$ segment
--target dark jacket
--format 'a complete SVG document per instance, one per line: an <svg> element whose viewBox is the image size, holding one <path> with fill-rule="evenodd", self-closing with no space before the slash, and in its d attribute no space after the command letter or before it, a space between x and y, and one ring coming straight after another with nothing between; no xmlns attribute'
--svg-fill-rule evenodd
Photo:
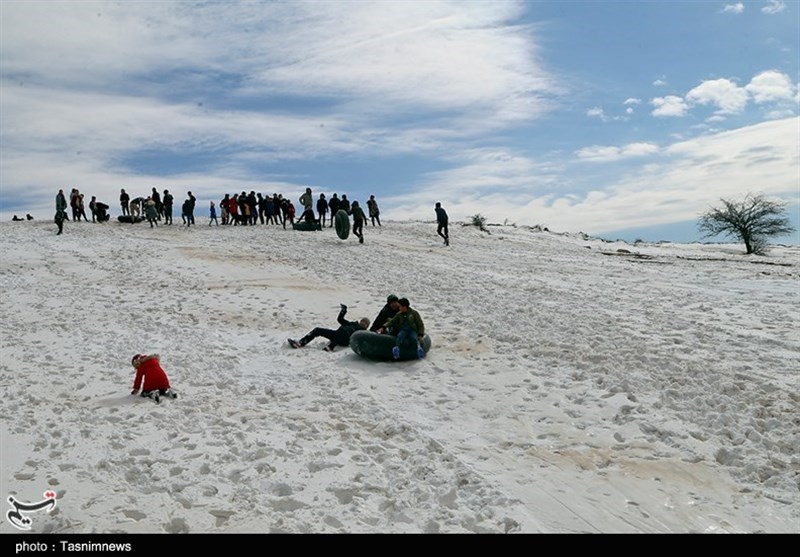
<svg viewBox="0 0 800 557"><path fill-rule="evenodd" d="M362 223L366 221L366 217L362 209L354 202L354 206L352 207L351 212L353 218L354 224L361 222Z"/></svg>
<svg viewBox="0 0 800 557"><path fill-rule="evenodd" d="M448 216L444 208L440 207L439 207L435 209L438 224L442 224L444 225L448 224Z"/></svg>
<svg viewBox="0 0 800 557"><path fill-rule="evenodd" d="M410 307L406 313L399 312L385 324L385 327L391 329L391 334L396 335L406 324L419 335L424 335L424 324L421 317L417 311L411 308Z"/></svg>
<svg viewBox="0 0 800 557"><path fill-rule="evenodd" d="M338 345L344 346L348 346L350 337L354 332L365 329L359 321L348 321L344 319L347 310L341 310L337 318L337 321L340 325L336 332L335 341Z"/></svg>
<svg viewBox="0 0 800 557"><path fill-rule="evenodd" d="M377 330L384 326L386 322L397 314L399 310L392 309L388 302L380 311L370 328L370 331L377 332Z"/></svg>

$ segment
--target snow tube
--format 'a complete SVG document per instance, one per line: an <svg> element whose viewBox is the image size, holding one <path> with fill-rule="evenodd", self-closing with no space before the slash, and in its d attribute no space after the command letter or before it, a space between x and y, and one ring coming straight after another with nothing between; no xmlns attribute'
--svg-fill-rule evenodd
<svg viewBox="0 0 800 557"><path fill-rule="evenodd" d="M368 359L382 361L394 361L392 353L392 349L395 345L396 339L393 335L381 334L369 331L356 331L351 335L349 343L350 348L358 355ZM400 356L398 360L418 360L416 347L402 346L400 352ZM430 336L426 334L423 339L422 346L426 356L431 348L431 340Z"/></svg>
<svg viewBox="0 0 800 557"><path fill-rule="evenodd" d="M312 222L303 221L301 222L293 223L292 225L294 230L305 231L314 231L322 229L321 225L318 221Z"/></svg>
<svg viewBox="0 0 800 557"><path fill-rule="evenodd" d="M334 217L334 223L335 229L337 234L340 239L345 240L348 238L350 231L350 223L349 216L346 211L342 210L338 210Z"/></svg>
<svg viewBox="0 0 800 557"><path fill-rule="evenodd" d="M145 218L141 216L133 217L129 215L121 215L123 216L118 216L118 221L121 223L137 223L146 220Z"/></svg>

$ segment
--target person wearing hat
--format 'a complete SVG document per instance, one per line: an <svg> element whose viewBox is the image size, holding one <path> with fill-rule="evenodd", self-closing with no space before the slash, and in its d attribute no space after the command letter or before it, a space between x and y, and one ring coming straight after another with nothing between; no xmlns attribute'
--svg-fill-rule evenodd
<svg viewBox="0 0 800 557"><path fill-rule="evenodd" d="M399 299L396 295L392 294L387 296L387 302L378 314L369 330L373 332L376 332L383 327L388 320L392 318L398 313L399 307L398 301Z"/></svg>
<svg viewBox="0 0 800 557"><path fill-rule="evenodd" d="M174 399L178 396L172 389L166 374L160 365L159 354L153 354L149 355L141 354L135 354L131 360L131 364L137 371L131 395L136 395L141 387L141 396L153 398L157 404L160 402L160 396L166 396Z"/></svg>

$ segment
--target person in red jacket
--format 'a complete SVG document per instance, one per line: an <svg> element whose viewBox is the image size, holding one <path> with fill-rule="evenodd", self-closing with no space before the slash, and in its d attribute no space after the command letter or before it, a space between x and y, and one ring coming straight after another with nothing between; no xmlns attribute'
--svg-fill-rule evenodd
<svg viewBox="0 0 800 557"><path fill-rule="evenodd" d="M171 388L167 375L161 367L158 354L144 355L146 354L138 354L133 356L131 363L137 371L131 394L135 396L142 387L141 396L153 398L157 404L160 402L160 396L166 396L174 399L178 396Z"/></svg>

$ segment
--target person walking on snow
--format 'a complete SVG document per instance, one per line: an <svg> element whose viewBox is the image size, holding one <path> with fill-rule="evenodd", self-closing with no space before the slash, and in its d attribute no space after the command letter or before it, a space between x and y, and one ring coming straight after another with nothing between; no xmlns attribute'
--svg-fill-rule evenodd
<svg viewBox="0 0 800 557"><path fill-rule="evenodd" d="M444 240L445 245L449 246L448 220L448 216L444 208L443 209L440 202L436 202L435 209L437 220L438 227L437 228L437 234L441 236Z"/></svg>
<svg viewBox="0 0 800 557"><path fill-rule="evenodd" d="M209 226L211 226L212 222L219 226L219 222L217 218L215 203L212 201L210 201L210 211Z"/></svg>
<svg viewBox="0 0 800 557"><path fill-rule="evenodd" d="M359 205L358 201L353 201L351 211L353 219L353 232L359 239L359 243L364 244L363 226L366 221L366 217L363 211Z"/></svg>

